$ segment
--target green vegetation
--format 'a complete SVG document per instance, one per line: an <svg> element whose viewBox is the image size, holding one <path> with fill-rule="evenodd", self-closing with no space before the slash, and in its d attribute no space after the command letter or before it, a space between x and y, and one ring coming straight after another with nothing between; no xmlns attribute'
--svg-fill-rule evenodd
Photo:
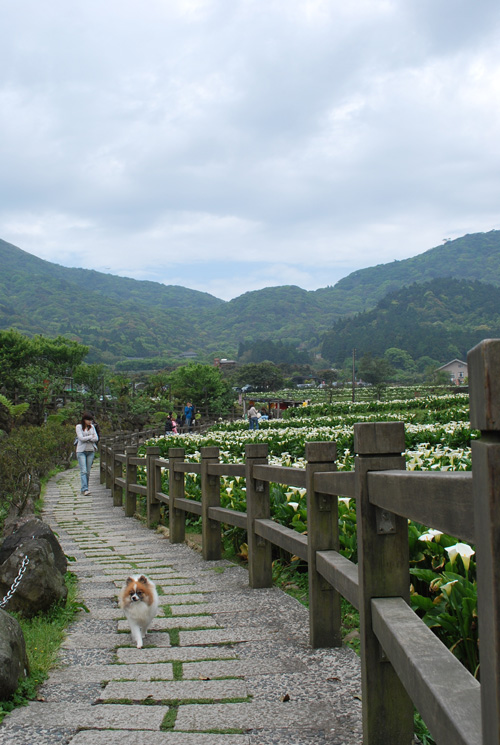
<svg viewBox="0 0 500 745"><path fill-rule="evenodd" d="M228 413L234 400L234 396L228 383L223 379L219 370L212 366L192 363L178 368L168 378L171 388L171 392L181 404L179 413L183 413L185 402L190 401L195 402L197 411L206 415L219 415Z"/></svg>
<svg viewBox="0 0 500 745"><path fill-rule="evenodd" d="M329 332L336 321L372 309L388 294L413 284L448 278L500 285L500 230L463 236L412 258L354 272L334 285L310 292L294 286L271 287L247 293L226 303L206 293L180 287L119 277L83 269L70 269L43 261L0 239L0 260L4 271L0 280L0 329L12 328L30 335L64 336L90 347L87 362L119 363L121 370L152 370L179 363L185 354L199 361L209 361L215 356L235 357L238 349L243 362L303 362L308 354L321 348L323 334ZM450 304L457 326L470 313L467 306ZM443 363L450 357L446 346L439 349L437 359ZM386 340L389 347L407 348L395 338ZM361 350L381 357L384 352L355 345ZM85 287L85 313L82 317L79 301ZM494 327L495 319L485 314L484 323ZM335 354L335 359L343 359L351 352L347 352ZM415 360L428 352L416 354L409 350ZM450 342L461 348L461 340ZM334 359L329 349L326 359Z"/></svg>
<svg viewBox="0 0 500 745"><path fill-rule="evenodd" d="M0 722L11 711L15 708L26 704L36 698L38 688L46 680L49 672L56 662L58 651L63 640L65 630L73 619L76 613L82 609L82 604L76 601L77 593L77 577L68 571L65 578L68 589L68 596L64 605L57 605L45 614L40 614L30 619L25 619L18 614L11 614L18 620L24 636L30 669L29 676L21 682L17 690L11 699L7 701L0 701Z"/></svg>
<svg viewBox="0 0 500 745"><path fill-rule="evenodd" d="M322 348L323 357L336 364L342 364L346 358L350 359L353 348L382 358L387 352L392 363L403 367L415 379L415 372L424 372L429 365L436 367L439 361L448 361L455 358L466 359L467 351L484 338L500 337L500 288L481 282L439 278L424 284L414 284L384 297L373 310L358 315L353 318L340 320L324 338Z"/></svg>
<svg viewBox="0 0 500 745"><path fill-rule="evenodd" d="M14 405L20 402L29 404L28 420L35 424L41 424L49 402L56 396L63 395L66 385L66 377L70 371L81 363L88 351L88 347L60 336L54 339L38 336L31 339L15 330L0 331L0 379L3 393ZM0 409L0 428L9 431L10 427L4 404Z"/></svg>
<svg viewBox="0 0 500 745"><path fill-rule="evenodd" d="M74 427L56 422L50 422L42 427L28 426L16 428L10 435L2 438L2 446L0 450L0 532L9 511L15 511L15 515L21 515L29 504L39 493L40 481L54 469L62 464L69 466L71 453L73 449Z"/></svg>

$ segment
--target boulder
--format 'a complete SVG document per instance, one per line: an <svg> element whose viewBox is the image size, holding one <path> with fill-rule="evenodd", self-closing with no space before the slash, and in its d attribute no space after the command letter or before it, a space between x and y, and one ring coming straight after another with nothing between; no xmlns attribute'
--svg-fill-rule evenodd
<svg viewBox="0 0 500 745"><path fill-rule="evenodd" d="M38 613L47 611L54 603L65 600L67 596L67 588L64 581L64 577L57 567L51 544L44 538L35 538L25 542L13 551L6 561L0 565L0 598L4 597L11 587L21 567L24 555L28 556L29 562L17 588L6 606L9 612L17 611L26 617L32 617Z"/></svg>
<svg viewBox="0 0 500 745"><path fill-rule="evenodd" d="M28 676L29 668L24 637L20 626L17 620L4 611L0 609L0 700L8 699L16 690L20 681Z"/></svg>
<svg viewBox="0 0 500 745"><path fill-rule="evenodd" d="M35 538L42 538L48 541L52 549L56 565L59 571L63 574L67 571L67 561L64 553L55 535L49 525L37 518L32 517L17 527L16 530L5 539L0 547L0 565L4 563L17 548L21 548Z"/></svg>

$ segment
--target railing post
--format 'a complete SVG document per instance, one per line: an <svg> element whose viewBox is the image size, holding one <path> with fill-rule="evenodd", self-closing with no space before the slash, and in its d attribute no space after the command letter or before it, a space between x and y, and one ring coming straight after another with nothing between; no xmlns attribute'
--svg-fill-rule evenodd
<svg viewBox="0 0 500 745"><path fill-rule="evenodd" d="M472 442L472 470L474 502L474 526L477 567L478 609L480 650L482 745L499 745L500 741L500 563L499 559L500 539L500 339L484 340L468 353L468 368L470 384L470 427L481 430L481 439Z"/></svg>
<svg viewBox="0 0 500 745"><path fill-rule="evenodd" d="M338 521L338 498L316 492L314 488L314 477L316 473L336 470L335 462L337 453L336 443L328 442L311 442L306 444L307 529L308 551L310 642L313 648L342 646L341 623L341 596L316 570L316 552L326 550L339 550Z"/></svg>
<svg viewBox="0 0 500 745"><path fill-rule="evenodd" d="M175 463L184 462L185 452L184 448L169 448L169 535L171 543L183 543L185 540L185 511L178 509L175 505L175 499L185 497L185 476L183 472L175 472Z"/></svg>
<svg viewBox="0 0 500 745"><path fill-rule="evenodd" d="M119 454L122 454L122 446L120 446L113 448L112 471L112 488L113 506L122 506L123 498L123 487L116 483L116 480L122 477L123 471L122 463L115 457Z"/></svg>
<svg viewBox="0 0 500 745"><path fill-rule="evenodd" d="M160 511L161 503L157 500L155 495L156 491L156 478L154 461L160 455L160 448L157 446L147 446L146 451L147 483L147 524L148 528L160 522Z"/></svg>
<svg viewBox="0 0 500 745"><path fill-rule="evenodd" d="M258 444L246 444L245 449L246 483L247 513L247 527L249 582L251 588L262 588L272 586L272 558L270 542L255 534L254 529L254 520L259 519L266 519L270 517L269 483L253 479L253 469L255 465L268 464L268 445L264 443Z"/></svg>
<svg viewBox="0 0 500 745"><path fill-rule="evenodd" d="M405 458L401 454L405 449L404 423L400 422L390 423L366 423L354 425L358 551L363 719L363 745L409 745L413 739L413 705L394 669L385 656L372 629L371 599L381 597L401 597L409 603L409 559L407 519L381 510L370 503L367 478L370 471L405 470Z"/></svg>
<svg viewBox="0 0 500 745"><path fill-rule="evenodd" d="M106 447L106 457L105 480L105 485L108 490L112 491L113 481L113 474L114 454L114 450L116 446L114 439L115 438L111 438Z"/></svg>
<svg viewBox="0 0 500 745"><path fill-rule="evenodd" d="M220 559L222 554L221 537L221 522L210 519L208 513L210 507L216 506L220 506L220 477L207 474L209 464L219 463L219 448L214 446L201 448L201 481L202 503L202 555L205 560L216 560Z"/></svg>
<svg viewBox="0 0 500 745"><path fill-rule="evenodd" d="M106 443L109 437L101 437L99 441L99 453L100 457L99 461L100 475L100 483L104 484L106 480L106 474L107 452L107 447Z"/></svg>
<svg viewBox="0 0 500 745"><path fill-rule="evenodd" d="M124 506L125 516L129 517L133 517L136 511L136 493L134 493L129 490L129 485L137 483L137 466L131 463L131 459L137 457L137 446L133 445L125 447L126 459L125 476L126 480L125 497L125 504Z"/></svg>

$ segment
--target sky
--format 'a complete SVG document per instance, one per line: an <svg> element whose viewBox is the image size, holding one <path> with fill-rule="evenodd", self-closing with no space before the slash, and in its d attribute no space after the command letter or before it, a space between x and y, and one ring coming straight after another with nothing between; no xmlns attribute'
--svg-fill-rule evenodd
<svg viewBox="0 0 500 745"><path fill-rule="evenodd" d="M136 0L0 0L0 238L50 262L203 290L226 300L263 287L294 284L310 291L333 284L356 269L408 258L464 234L500 229L500 2L494 0Z"/></svg>

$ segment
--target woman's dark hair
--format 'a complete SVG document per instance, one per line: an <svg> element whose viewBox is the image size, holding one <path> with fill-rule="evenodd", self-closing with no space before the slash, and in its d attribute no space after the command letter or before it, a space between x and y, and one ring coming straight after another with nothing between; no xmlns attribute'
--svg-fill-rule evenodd
<svg viewBox="0 0 500 745"><path fill-rule="evenodd" d="M91 423L93 420L93 415L87 412L84 412L82 415L81 424L82 428L86 428L85 421L85 420L89 420Z"/></svg>

